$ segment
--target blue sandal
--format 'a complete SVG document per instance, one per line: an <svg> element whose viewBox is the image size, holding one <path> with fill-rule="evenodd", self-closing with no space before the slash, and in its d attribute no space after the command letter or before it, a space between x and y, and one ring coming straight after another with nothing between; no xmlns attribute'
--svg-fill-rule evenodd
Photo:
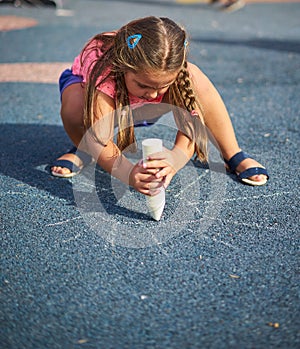
<svg viewBox="0 0 300 349"><path fill-rule="evenodd" d="M71 148L66 154L76 154L82 162L83 164L80 166L75 165L72 161L68 160L62 160L64 159L54 161L51 166L50 168L57 166L58 167L66 168L70 170L70 173L65 174L61 174L56 172L50 171L53 176L64 178L70 178L80 173L81 170L86 166L92 162L92 157L88 154L79 150L75 147Z"/></svg>
<svg viewBox="0 0 300 349"><path fill-rule="evenodd" d="M253 167L249 168L242 172L238 173L237 174L236 169L241 162L245 159L249 158L254 159L249 155L247 154L242 151L241 151L237 153L229 160L224 160L228 167L230 171L231 172L236 174L239 180L243 182L244 183L254 186L260 186L266 184L266 183L269 178L269 177L268 173L266 169L262 167ZM265 180L259 181L255 181L248 178L256 175L264 175L266 176Z"/></svg>

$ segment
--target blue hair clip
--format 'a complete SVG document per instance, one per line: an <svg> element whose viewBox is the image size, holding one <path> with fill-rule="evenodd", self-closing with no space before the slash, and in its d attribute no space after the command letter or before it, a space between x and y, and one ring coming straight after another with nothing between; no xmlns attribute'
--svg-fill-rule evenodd
<svg viewBox="0 0 300 349"><path fill-rule="evenodd" d="M130 49L131 49L135 48L138 43L142 37L142 35L140 34L136 34L129 36L126 41L127 41L127 44Z"/></svg>
<svg viewBox="0 0 300 349"><path fill-rule="evenodd" d="M188 44L188 40L186 38L184 42L184 47L186 48Z"/></svg>

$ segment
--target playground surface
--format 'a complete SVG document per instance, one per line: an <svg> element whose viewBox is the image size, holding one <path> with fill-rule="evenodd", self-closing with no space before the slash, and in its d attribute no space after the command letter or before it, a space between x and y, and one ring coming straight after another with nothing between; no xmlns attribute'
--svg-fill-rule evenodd
<svg viewBox="0 0 300 349"><path fill-rule="evenodd" d="M153 1L73 0L57 2L57 8L0 6L0 218L1 240L0 346L4 349L66 349L71 348L110 349L179 348L220 349L224 348L291 349L300 347L299 278L299 167L300 139L299 135L300 99L300 5L298 1L248 1L245 7L236 12L225 13L205 2L160 0ZM71 180L51 177L46 166L71 146L63 128L59 115L60 104L57 80L62 69L68 68L86 41L96 33L116 29L131 19L149 15L167 16L184 25L190 34L190 60L200 66L220 91L232 119L240 146L268 168L270 179L265 187L252 187L243 185L225 172L219 157L213 149L208 168L192 161L175 177L166 194L166 206L161 220L157 222L149 219L143 197L123 186L98 168L91 168ZM171 144L174 126L167 115L154 126L137 130L139 141L149 136L162 138L165 145Z"/></svg>

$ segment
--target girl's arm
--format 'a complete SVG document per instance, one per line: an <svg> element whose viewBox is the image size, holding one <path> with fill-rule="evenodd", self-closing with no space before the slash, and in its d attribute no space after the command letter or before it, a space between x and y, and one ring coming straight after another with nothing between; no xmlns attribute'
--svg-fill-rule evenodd
<svg viewBox="0 0 300 349"><path fill-rule="evenodd" d="M210 132L210 136L213 137L212 141L218 145L224 158L229 159L240 150L228 112L223 100L216 88L208 78L196 65L189 63L188 65L188 69L193 81L193 87L202 106L204 113L203 113L205 124Z"/></svg>
<svg viewBox="0 0 300 349"><path fill-rule="evenodd" d="M90 130L87 130L82 143L83 149L80 150L86 151L96 159L99 166L112 175L120 180L124 183L131 186L136 190L146 195L155 195L156 191L152 189L157 189L163 185L163 179L156 178L152 173L144 169L141 163L133 164L125 157L117 146L113 141L114 133L114 115L115 105L113 99L102 92L98 92L95 107L95 117L96 121Z"/></svg>

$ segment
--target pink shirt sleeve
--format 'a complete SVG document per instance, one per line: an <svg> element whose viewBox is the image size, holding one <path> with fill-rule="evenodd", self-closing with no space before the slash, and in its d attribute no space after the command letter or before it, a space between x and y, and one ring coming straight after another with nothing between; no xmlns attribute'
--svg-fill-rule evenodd
<svg viewBox="0 0 300 349"><path fill-rule="evenodd" d="M74 59L72 66L72 73L75 75L79 75L83 77L83 82L87 82L90 69L93 67L96 61L102 53L101 51L101 47L99 47L97 52L94 50L88 51L88 53L84 53L82 59L83 57L83 66L81 63L81 53ZM97 89L114 99L115 99L115 82L111 77L99 85ZM101 81L106 74L99 76L98 81Z"/></svg>

